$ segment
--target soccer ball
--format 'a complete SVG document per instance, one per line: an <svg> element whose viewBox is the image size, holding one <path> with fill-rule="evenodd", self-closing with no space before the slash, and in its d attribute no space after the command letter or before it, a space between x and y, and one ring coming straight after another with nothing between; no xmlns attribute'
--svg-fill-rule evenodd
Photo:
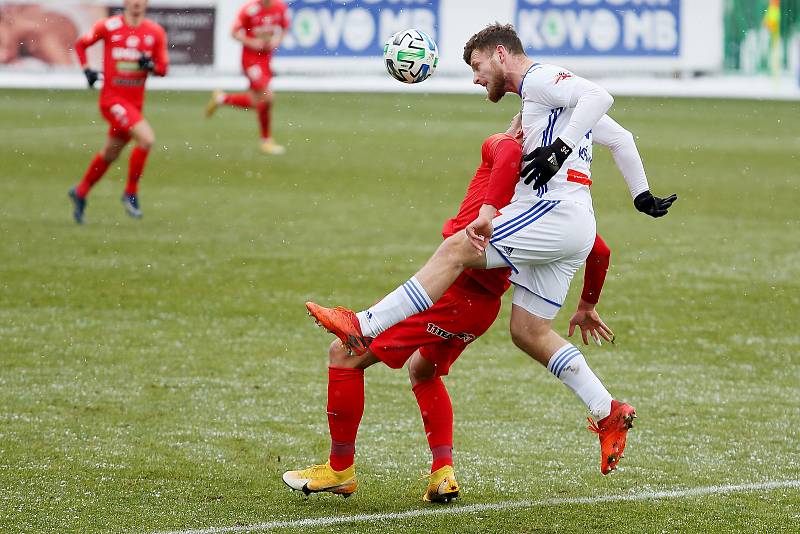
<svg viewBox="0 0 800 534"><path fill-rule="evenodd" d="M426 33L416 29L409 29L400 31L391 36L384 46L384 58L387 70L392 77L399 81L406 83L418 83L430 77L436 69L439 57L437 45Z"/></svg>

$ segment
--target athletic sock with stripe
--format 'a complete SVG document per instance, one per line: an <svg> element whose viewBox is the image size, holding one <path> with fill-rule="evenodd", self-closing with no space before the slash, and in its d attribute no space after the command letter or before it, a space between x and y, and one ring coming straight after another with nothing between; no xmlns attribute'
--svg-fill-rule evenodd
<svg viewBox="0 0 800 534"><path fill-rule="evenodd" d="M549 361L547 366L548 370L558 378L582 400L592 415L599 421L610 414L612 397L591 369L579 349L571 344L566 344L555 352Z"/></svg>
<svg viewBox="0 0 800 534"><path fill-rule="evenodd" d="M357 313L361 329L363 335L369 337L375 337L392 326L413 315L426 310L433 304L425 290L417 280L416 277L412 277L376 304L365 311Z"/></svg>

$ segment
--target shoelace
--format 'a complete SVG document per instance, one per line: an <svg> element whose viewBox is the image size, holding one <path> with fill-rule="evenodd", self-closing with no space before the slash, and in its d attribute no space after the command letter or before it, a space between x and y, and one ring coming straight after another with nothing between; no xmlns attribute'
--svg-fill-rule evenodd
<svg viewBox="0 0 800 534"><path fill-rule="evenodd" d="M588 420L590 424L587 428L591 431L596 433L599 434L603 431L591 417L587 417L587 421Z"/></svg>
<svg viewBox="0 0 800 534"><path fill-rule="evenodd" d="M323 471L327 469L327 464L316 464L318 465L313 465L303 470L303 471L308 473L311 474L321 471Z"/></svg>

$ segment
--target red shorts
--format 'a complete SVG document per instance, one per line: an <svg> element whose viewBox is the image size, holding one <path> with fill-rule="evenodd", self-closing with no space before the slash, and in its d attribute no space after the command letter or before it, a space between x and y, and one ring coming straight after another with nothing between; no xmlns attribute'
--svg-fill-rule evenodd
<svg viewBox="0 0 800 534"><path fill-rule="evenodd" d="M437 376L447 375L450 367L460 355L468 344L484 333L492 324L498 315L501 305L501 298L484 291L482 286L468 280L452 286L432 307L397 324L376 337L370 345L370 351L391 368L401 368L418 348L424 358L437 366Z"/></svg>
<svg viewBox="0 0 800 534"><path fill-rule="evenodd" d="M131 138L130 130L143 118L141 113L141 109L123 98L116 98L100 103L100 112L110 125L108 133L109 137L115 137L126 141Z"/></svg>
<svg viewBox="0 0 800 534"><path fill-rule="evenodd" d="M271 60L271 56L244 56L242 59L242 69L249 81L250 89L254 91L261 92L267 89L272 77L272 73L270 64Z"/></svg>

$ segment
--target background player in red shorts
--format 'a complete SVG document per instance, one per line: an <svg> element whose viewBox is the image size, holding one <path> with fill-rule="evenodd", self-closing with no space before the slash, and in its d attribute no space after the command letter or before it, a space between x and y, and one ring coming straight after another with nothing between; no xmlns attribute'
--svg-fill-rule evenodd
<svg viewBox="0 0 800 534"><path fill-rule="evenodd" d="M495 320L501 307L501 298L509 286L510 269L466 270L434 306L397 324L374 339L366 353L352 357L337 339L329 350L328 417L332 445L328 463L303 470L285 472L283 479L291 488L309 493L327 491L348 496L357 488L354 464L355 440L364 407L364 369L380 361L392 368L400 368L409 360L409 376L421 413L426 434L433 457L428 487L422 499L426 501L448 502L460 492L453 471L453 414L450 398L441 376L447 375L450 367L469 344L483 334ZM519 178L519 165L522 153L520 142L509 133L517 132L513 123L508 133L491 135L482 145L482 162L469 185L457 215L445 223L442 234L446 238L463 229L475 218L483 204L505 205L510 201ZM586 282L580 307L570 324L570 330L579 325L586 343L588 333L596 339L613 335L594 310L606 273L610 251L598 235L595 247L587 259Z"/></svg>
<svg viewBox="0 0 800 534"><path fill-rule="evenodd" d="M242 55L242 68L250 84L248 92L227 94L221 91L214 91L207 107L207 116L212 116L220 104L245 109L256 108L261 134L261 150L266 153L276 155L286 152L283 146L276 144L271 137L271 109L274 95L269 88L272 74L270 62L274 51L281 43L289 26L289 19L286 6L282 0L252 0L242 7L234 24L232 32L233 38L241 42L243 46Z"/></svg>
<svg viewBox="0 0 800 534"><path fill-rule="evenodd" d="M87 62L86 49L100 40L104 40L104 81L99 100L100 112L110 125L106 144L91 162L81 182L68 191L74 206L73 217L78 224L83 223L87 195L95 183L100 180L112 162L116 160L129 140L133 138L136 144L130 156L127 184L122 199L126 212L134 218L142 218L137 194L139 181L149 153L155 139L153 130L142 114L146 79L150 73L160 76L167 74L168 58L165 31L161 26L145 18L147 0L124 0L124 14L107 18L96 23L90 31L76 42L75 49L91 89L98 79L98 72L90 68Z"/></svg>

